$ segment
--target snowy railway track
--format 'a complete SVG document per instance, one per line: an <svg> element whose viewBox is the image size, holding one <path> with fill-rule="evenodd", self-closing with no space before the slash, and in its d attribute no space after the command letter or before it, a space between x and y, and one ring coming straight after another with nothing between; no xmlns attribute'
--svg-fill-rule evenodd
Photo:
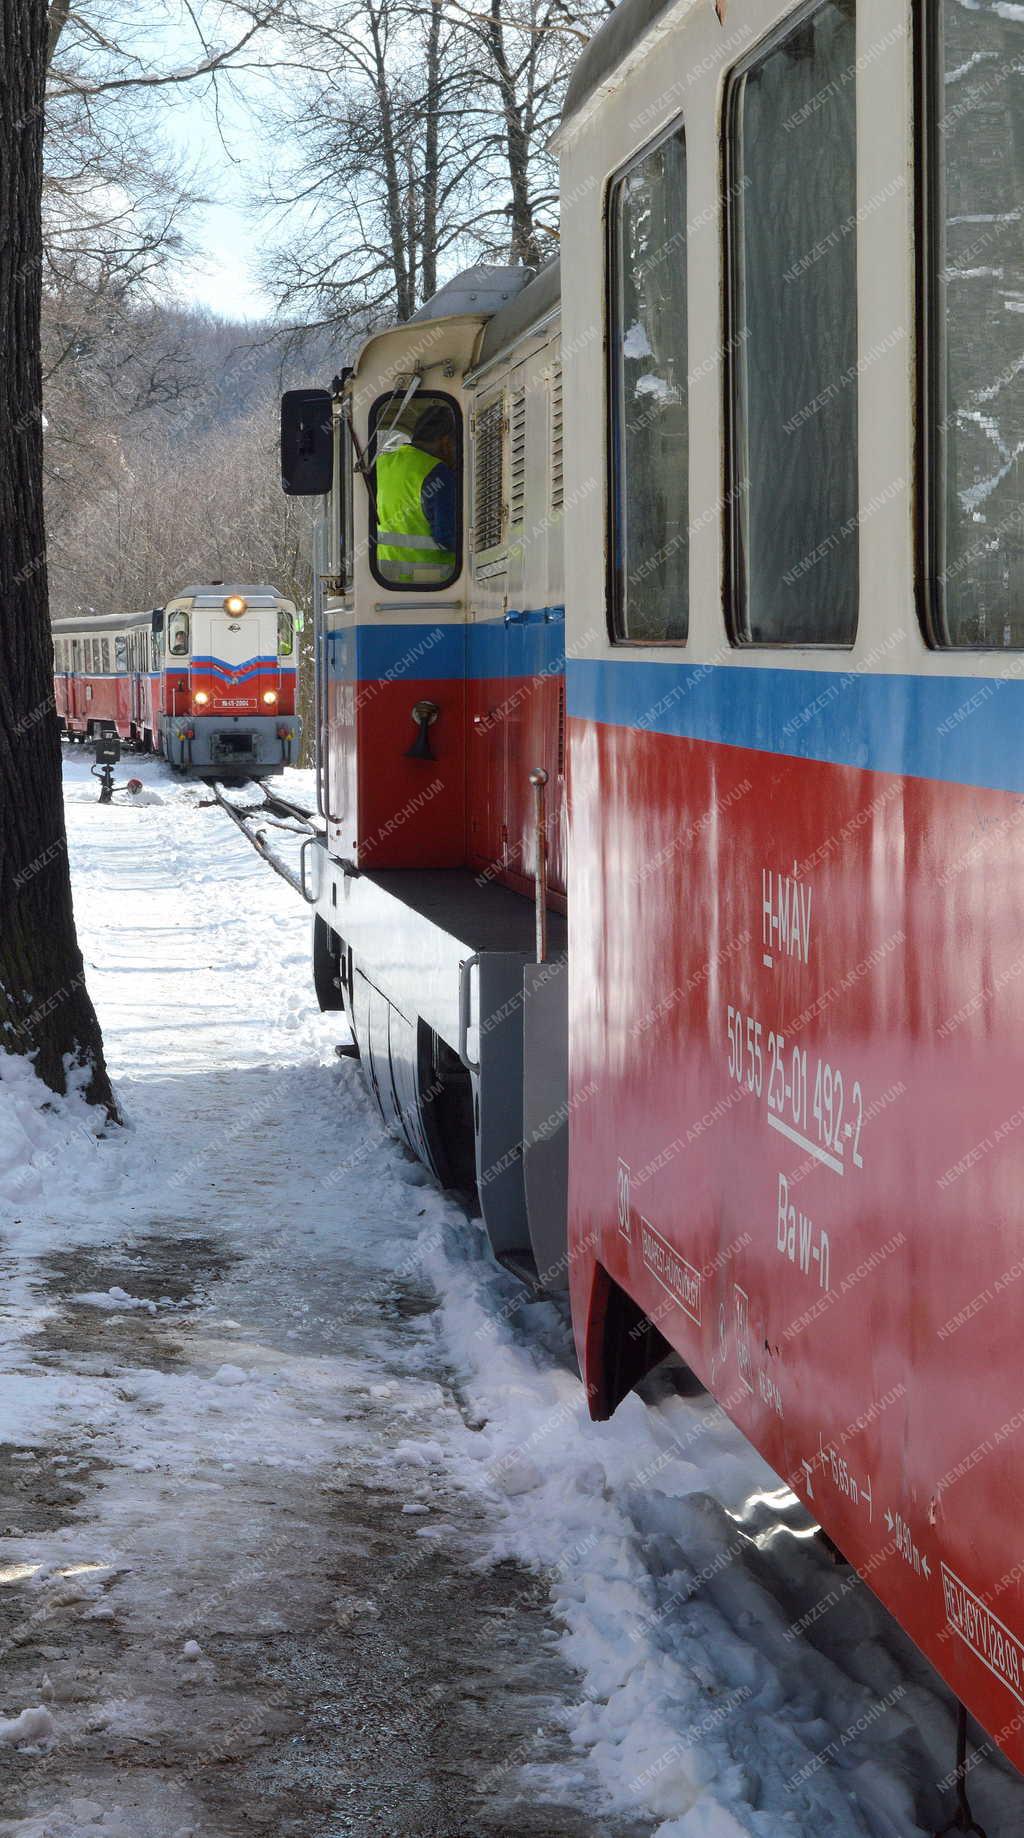
<svg viewBox="0 0 1024 1838"><path fill-rule="evenodd" d="M158 760L140 760L143 796L101 807L82 754L65 758L69 840L83 949L130 1128L96 1140L73 1095L57 1108L26 1062L10 1061L0 1093L0 1208L6 1307L1 1333L0 1643L5 1661L0 1723L45 1707L37 1741L0 1740L0 1838L228 1838L273 1831L369 1838L463 1832L495 1838L931 1838L952 1811L956 1702L855 1571L835 1567L797 1500L712 1400L662 1370L607 1423L591 1423L564 1311L529 1298L490 1257L478 1229L381 1128L356 1067L335 1058L337 1015L318 1013L309 988L307 915L206 812L221 802L262 859L276 827L290 867L312 823L312 775L288 774L283 790L181 783ZM973 1808L990 1838L1024 1831L1024 1788L987 1746L970 1778Z"/></svg>
<svg viewBox="0 0 1024 1838"><path fill-rule="evenodd" d="M310 837L318 833L318 825L313 821L311 813L281 795L261 787L263 802L258 805L238 805L231 801L220 782L214 782L212 788L214 799L237 826L263 860L303 898L302 876L286 862L267 842L264 830L253 829L248 820L254 817L282 817L289 821L279 825L292 835L299 833ZM297 822L302 827L298 831L293 827Z"/></svg>

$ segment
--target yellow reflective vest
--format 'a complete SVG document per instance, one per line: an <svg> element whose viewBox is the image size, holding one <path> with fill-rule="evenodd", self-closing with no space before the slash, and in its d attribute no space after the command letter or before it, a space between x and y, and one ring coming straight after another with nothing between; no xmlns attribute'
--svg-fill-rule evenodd
<svg viewBox="0 0 1024 1838"><path fill-rule="evenodd" d="M437 546L422 506L422 488L429 475L442 461L412 445L405 445L381 454L375 465L378 561L390 564L387 570L389 579L415 579L415 570L428 566L442 576L454 568L455 554Z"/></svg>

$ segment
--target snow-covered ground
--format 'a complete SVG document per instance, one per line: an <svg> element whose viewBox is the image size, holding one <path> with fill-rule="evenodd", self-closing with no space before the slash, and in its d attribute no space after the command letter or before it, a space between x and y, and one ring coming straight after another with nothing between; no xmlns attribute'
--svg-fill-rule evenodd
<svg viewBox="0 0 1024 1838"><path fill-rule="evenodd" d="M24 1061L0 1060L0 1834L16 1838L225 1838L262 1832L312 1838L782 1838L912 1838L952 1816L953 1707L947 1693L855 1577L833 1564L796 1503L709 1400L656 1380L606 1425L589 1424L563 1310L529 1301L490 1260L478 1230L382 1132L354 1064L332 1053L345 1021L316 1012L309 979L309 914L204 793L146 761L142 797L100 808L85 755L68 753L65 782L79 931L127 1126L98 1138L98 1120L75 1100L53 1105ZM975 1811L991 1838L1007 1838L1024 1824L1024 1787L990 1759L971 1776ZM295 772L280 787L301 802L310 784Z"/></svg>

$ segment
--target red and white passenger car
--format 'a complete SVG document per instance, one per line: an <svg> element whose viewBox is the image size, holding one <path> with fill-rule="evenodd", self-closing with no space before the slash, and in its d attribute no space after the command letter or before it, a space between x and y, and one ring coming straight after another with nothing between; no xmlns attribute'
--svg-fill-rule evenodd
<svg viewBox="0 0 1024 1838"><path fill-rule="evenodd" d="M670 1347L694 1368L1017 1765L1024 1765L1024 1420L1019 1393L1024 1254L1024 362L1024 19L1018 7L975 0L624 0L580 57L562 124L562 272L471 271L407 324L374 335L331 391L286 400L285 483L326 495L318 573L319 765L327 844L306 851L321 999L346 1004L381 1111L444 1179L475 1186L496 1253L540 1285L569 1281L581 1364L593 1413L603 1417ZM440 398L458 417L463 523L450 569L397 583L376 560L374 464ZM534 884L548 916L538 958Z"/></svg>
<svg viewBox="0 0 1024 1838"><path fill-rule="evenodd" d="M270 586L215 583L185 588L159 610L64 619L53 622L56 708L68 736L85 740L107 727L142 748L163 753L175 767L209 777L264 776L297 759L300 728L296 702L298 618L294 604Z"/></svg>

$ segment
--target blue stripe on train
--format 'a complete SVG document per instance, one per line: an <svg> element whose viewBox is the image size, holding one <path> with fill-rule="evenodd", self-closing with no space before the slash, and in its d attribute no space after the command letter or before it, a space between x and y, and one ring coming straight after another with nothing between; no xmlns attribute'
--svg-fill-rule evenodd
<svg viewBox="0 0 1024 1838"><path fill-rule="evenodd" d="M559 672L564 666L564 610L560 606L507 614L478 623L390 624L337 629L328 634L335 672L356 681L451 680L530 676Z"/></svg>
<svg viewBox="0 0 1024 1838"><path fill-rule="evenodd" d="M269 656L251 658L235 665L214 657L195 657L190 660L183 660L180 668L201 669L215 676L222 677L237 683L266 670L277 670L281 675L294 674L294 666L279 665L277 657ZM173 675L175 667L169 664L168 669Z"/></svg>
<svg viewBox="0 0 1024 1838"><path fill-rule="evenodd" d="M1016 792L1024 791L1024 683L1010 678L926 677L759 667L668 664L610 659L569 661L567 672L567 706L570 716L590 721L907 776Z"/></svg>

